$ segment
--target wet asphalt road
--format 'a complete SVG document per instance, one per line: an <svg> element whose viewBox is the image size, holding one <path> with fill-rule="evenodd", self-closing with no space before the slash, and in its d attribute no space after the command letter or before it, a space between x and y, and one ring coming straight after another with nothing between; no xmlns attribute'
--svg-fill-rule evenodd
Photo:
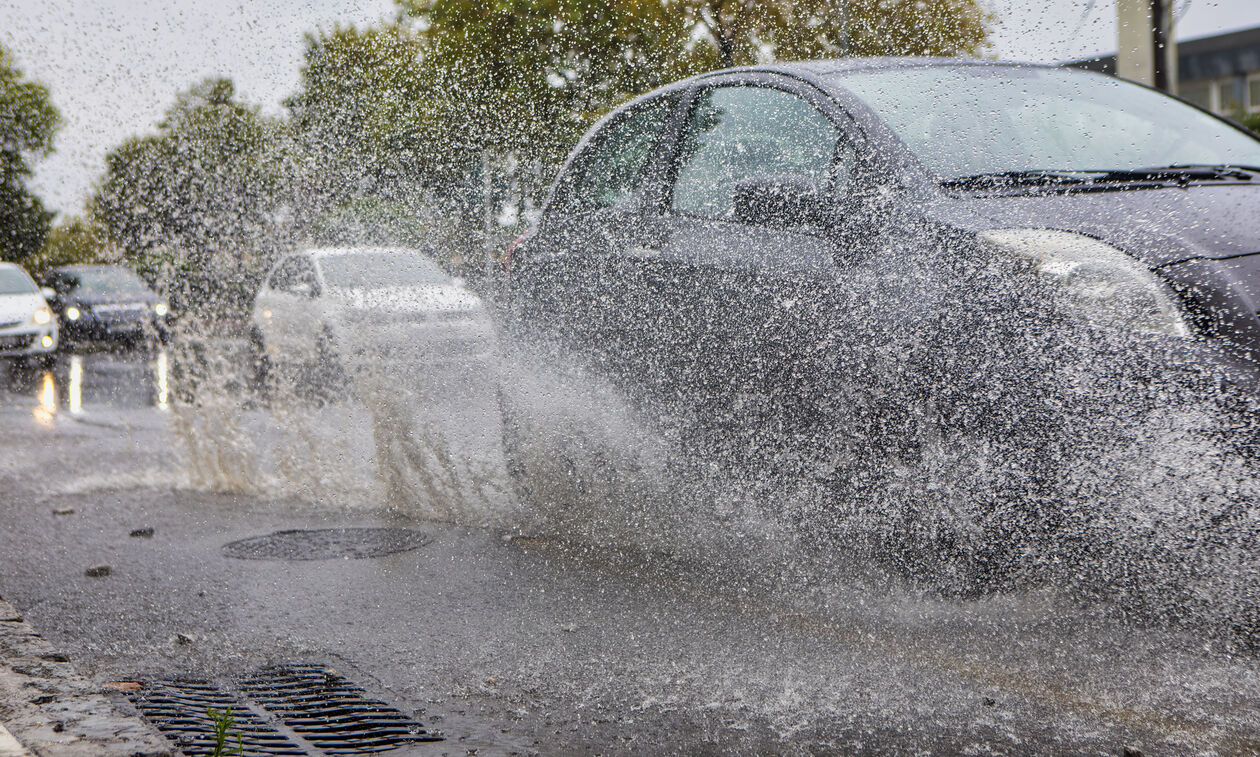
<svg viewBox="0 0 1260 757"><path fill-rule="evenodd" d="M617 554L533 537L486 513L512 513L510 487L496 478L495 432L476 403L432 403L399 393L395 407L425 404L427 415L392 419L390 434L355 400L264 408L234 394L194 409L175 402L168 356L95 354L64 358L52 372L7 377L0 387L0 421L4 429L0 507L0 594L95 681L198 675L231 680L270 662L330 663L358 684L447 735L447 742L415 747L413 753L826 753L1119 754L1128 746L1153 754L1260 754L1260 659L1218 650L1191 632L1146 628L1098 604L1084 607L1049 590L966 600L925 596L820 567L813 580L785 585L757 574L634 552ZM228 542L281 530L381 526L416 529L431 539L418 549L377 558L291 561L233 559L222 550ZM407 465L382 466L379 458L399 451ZM444 495L473 501L475 506L447 507ZM91 578L84 571L103 564L111 575ZM424 431L449 422L445 434Z"/></svg>

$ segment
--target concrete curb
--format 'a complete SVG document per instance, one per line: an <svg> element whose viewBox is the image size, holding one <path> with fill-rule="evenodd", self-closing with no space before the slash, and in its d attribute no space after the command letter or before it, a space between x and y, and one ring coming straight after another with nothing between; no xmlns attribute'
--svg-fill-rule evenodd
<svg viewBox="0 0 1260 757"><path fill-rule="evenodd" d="M137 716L125 712L99 687L77 673L66 658L35 632L12 605L0 599L0 757L169 757L172 753L166 741Z"/></svg>

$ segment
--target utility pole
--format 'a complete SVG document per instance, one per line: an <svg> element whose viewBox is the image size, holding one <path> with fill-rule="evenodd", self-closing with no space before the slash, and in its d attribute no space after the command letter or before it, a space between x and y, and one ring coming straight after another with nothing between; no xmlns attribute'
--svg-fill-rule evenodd
<svg viewBox="0 0 1260 757"><path fill-rule="evenodd" d="M1118 76L1142 83L1175 94L1177 78L1177 61L1175 35L1173 27L1172 0L1117 0L1117 48L1116 71Z"/></svg>

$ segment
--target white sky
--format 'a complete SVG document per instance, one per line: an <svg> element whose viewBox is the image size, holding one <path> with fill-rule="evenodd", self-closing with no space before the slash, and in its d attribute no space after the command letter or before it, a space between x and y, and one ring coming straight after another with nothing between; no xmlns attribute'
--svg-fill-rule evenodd
<svg viewBox="0 0 1260 757"><path fill-rule="evenodd" d="M235 80L240 97L279 113L281 100L295 89L305 32L353 23L363 26L395 14L393 0L307 0L296 4L287 0L89 0L0 0L0 43L15 53L24 72L48 85L65 121L57 137L56 153L39 164L34 185L50 208L71 212L79 211L102 169L105 152L130 135L152 130L176 92L209 75L226 75ZM1115 51L1115 0L980 0L997 13L1001 23L993 39L997 57L1035 62L1055 62ZM1178 38L1187 39L1260 24L1260 0L1184 0L1176 0L1184 12L1178 24Z"/></svg>

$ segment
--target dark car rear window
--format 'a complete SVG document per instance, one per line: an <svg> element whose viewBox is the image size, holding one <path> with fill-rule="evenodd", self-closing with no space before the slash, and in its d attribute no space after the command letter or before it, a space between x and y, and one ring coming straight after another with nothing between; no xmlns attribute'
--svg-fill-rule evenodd
<svg viewBox="0 0 1260 757"><path fill-rule="evenodd" d="M363 288L367 289L445 284L449 282L449 277L432 261L417 253L395 252L357 252L344 254L332 254L321 256L318 263L327 285L334 288Z"/></svg>
<svg viewBox="0 0 1260 757"><path fill-rule="evenodd" d="M81 292L100 295L140 295L149 294L150 290L143 280L134 272L124 268L102 268L92 269L76 270L75 275L78 280L78 288Z"/></svg>

